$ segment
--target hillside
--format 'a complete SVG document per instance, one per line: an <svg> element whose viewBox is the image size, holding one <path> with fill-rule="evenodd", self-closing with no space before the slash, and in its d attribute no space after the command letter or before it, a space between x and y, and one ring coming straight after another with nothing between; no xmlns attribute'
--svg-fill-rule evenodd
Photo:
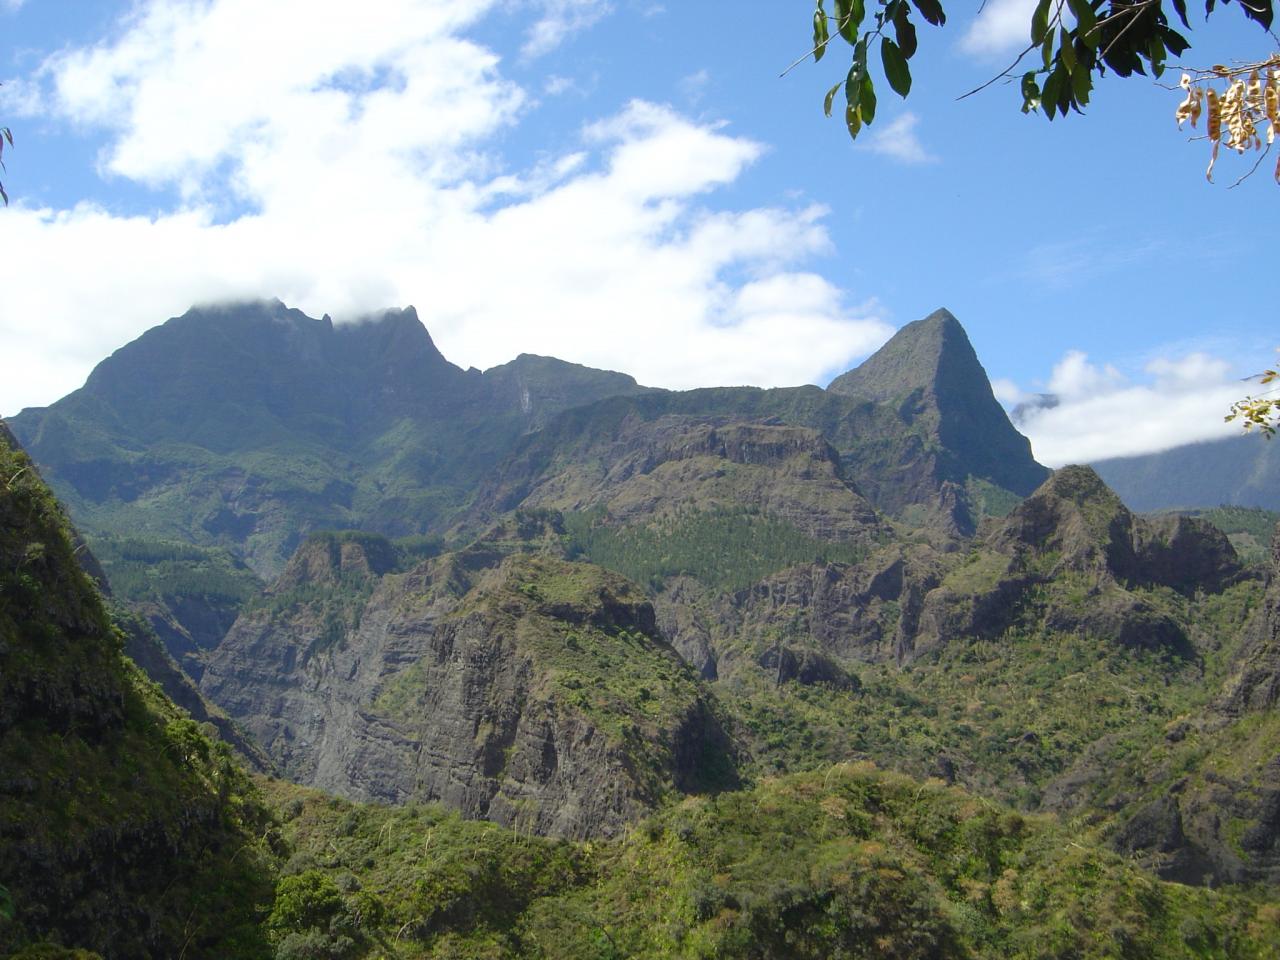
<svg viewBox="0 0 1280 960"><path fill-rule="evenodd" d="M1093 465L1100 475L1133 510L1143 511L1194 508L1209 508L1225 505L1280 510L1280 447L1257 434L1181 446L1160 453L1104 460Z"/></svg>
<svg viewBox="0 0 1280 960"><path fill-rule="evenodd" d="M7 890L13 918L0 918L0 956L33 939L53 939L112 957L255 957L269 954L257 914L272 899L270 852L259 840L270 815L226 745L212 740L120 653L124 638L111 623L97 591L78 564L63 514L7 431L0 429L0 772L0 888Z"/></svg>

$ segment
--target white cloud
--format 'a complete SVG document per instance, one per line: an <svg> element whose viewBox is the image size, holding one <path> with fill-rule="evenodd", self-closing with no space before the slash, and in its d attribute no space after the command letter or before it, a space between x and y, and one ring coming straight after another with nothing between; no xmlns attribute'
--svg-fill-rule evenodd
<svg viewBox="0 0 1280 960"><path fill-rule="evenodd" d="M1032 16L1037 5L1037 0L986 0L985 5L962 36L959 45L962 51L983 58L1014 53L1026 47L1030 41L1030 25Z"/></svg>
<svg viewBox="0 0 1280 960"><path fill-rule="evenodd" d="M543 85L543 92L549 96L558 96L576 89L576 82L571 78L558 75L550 75L545 81Z"/></svg>
<svg viewBox="0 0 1280 960"><path fill-rule="evenodd" d="M1030 438L1037 459L1049 466L1091 462L1114 457L1153 453L1190 443L1238 434L1238 425L1226 424L1223 419L1232 402L1248 392L1247 385L1230 377L1230 364L1201 353L1154 359L1145 366L1146 382L1133 383L1112 367L1090 363L1085 354L1072 350L1055 367L1048 386L1059 402L1057 406L1028 408L1018 428Z"/></svg>
<svg viewBox="0 0 1280 960"><path fill-rule="evenodd" d="M992 391L997 400L1009 408L1030 400L1034 395L1023 390L1012 380L1005 378L998 378L991 381Z"/></svg>
<svg viewBox="0 0 1280 960"><path fill-rule="evenodd" d="M197 302L273 295L316 316L328 311L339 321L394 305L414 304L446 356L463 365L490 366L527 351L630 372L659 386L801 383L867 353L891 333L872 305L846 305L839 290L805 268L805 261L829 249L821 207L707 210L703 196L735 181L764 152L761 145L641 100L584 128L581 141L523 171L507 169L495 146L503 129L534 109L491 52L460 35L486 12L477 0L367 0L339 24L317 23L308 3L283 0L268 12L246 0L193 4L167 0L142 7L114 42L58 54L42 71L50 112L109 133L102 166L117 177L182 188L186 206L150 216L120 216L86 203L65 211L14 206L6 213L0 327L0 413L51 401L80 385L93 363L149 327Z"/></svg>
<svg viewBox="0 0 1280 960"><path fill-rule="evenodd" d="M864 143L872 151L912 165L919 165L937 162L938 158L927 151L917 136L916 128L919 123L919 116L909 111L898 116L886 126L882 128L870 127L864 137Z"/></svg>
<svg viewBox="0 0 1280 960"><path fill-rule="evenodd" d="M16 12L25 2L25 0L0 0L0 7L9 12Z"/></svg>
<svg viewBox="0 0 1280 960"><path fill-rule="evenodd" d="M571 34L590 27L611 12L611 5L603 0L540 0L541 16L529 29L522 53L526 58L535 58L549 52L559 45Z"/></svg>
<svg viewBox="0 0 1280 960"><path fill-rule="evenodd" d="M682 97L690 104L697 105L702 101L711 79L710 71L704 68L681 78L677 85Z"/></svg>
<svg viewBox="0 0 1280 960"><path fill-rule="evenodd" d="M1080 351L1069 351L1054 368L1049 383L1049 390L1063 400L1074 400L1091 397L1119 389L1124 383L1124 378L1115 367L1108 365L1101 367L1089 362L1086 354Z"/></svg>

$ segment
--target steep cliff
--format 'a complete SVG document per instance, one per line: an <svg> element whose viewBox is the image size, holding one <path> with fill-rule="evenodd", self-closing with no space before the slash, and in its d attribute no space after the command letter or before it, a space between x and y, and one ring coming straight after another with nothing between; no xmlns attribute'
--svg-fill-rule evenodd
<svg viewBox="0 0 1280 960"><path fill-rule="evenodd" d="M580 837L611 835L668 794L728 787L736 782L733 751L713 698L656 632L652 605L628 583L600 569L543 556L477 549L434 559L406 573L381 573L363 545L348 544L335 556L325 544L305 543L260 608L246 611L209 662L202 689L250 730L290 777L346 796L393 802L438 798L463 813L543 834Z"/></svg>

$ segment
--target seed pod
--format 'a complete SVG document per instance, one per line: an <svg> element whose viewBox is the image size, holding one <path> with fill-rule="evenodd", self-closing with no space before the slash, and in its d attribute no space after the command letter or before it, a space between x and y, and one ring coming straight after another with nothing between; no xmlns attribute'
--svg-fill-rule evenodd
<svg viewBox="0 0 1280 960"><path fill-rule="evenodd" d="M1207 122L1208 126L1207 133L1210 140L1214 142L1215 147L1221 136L1221 115L1219 105L1219 98L1215 90L1211 86L1206 92L1207 107L1208 113Z"/></svg>

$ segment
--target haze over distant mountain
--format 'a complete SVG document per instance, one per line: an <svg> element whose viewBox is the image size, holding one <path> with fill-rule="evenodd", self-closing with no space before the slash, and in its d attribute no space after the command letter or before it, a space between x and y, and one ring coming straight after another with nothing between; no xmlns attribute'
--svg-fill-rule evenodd
<svg viewBox="0 0 1280 960"><path fill-rule="evenodd" d="M313 319L276 301L195 309L148 332L101 363L83 387L47 408L24 410L10 423L87 533L123 534L229 547L261 575L275 575L308 530L358 528L396 536L443 532L476 510L505 503L551 464L596 455L592 444L613 441L622 420L665 417L783 424L815 430L833 445L843 473L876 507L895 517L909 510L951 529L970 532L983 512L1001 512L1048 476L1001 409L959 323L944 310L902 329L877 355L830 386L781 389L725 388L679 392L648 390L622 374L526 355L489 371L462 370L442 357L412 308L388 311L351 326Z"/></svg>
<svg viewBox="0 0 1280 960"><path fill-rule="evenodd" d="M1132 509L1142 511L1234 505L1280 510L1280 444L1255 433L1241 436L1181 446L1160 453L1106 460L1093 464L1099 474Z"/></svg>

